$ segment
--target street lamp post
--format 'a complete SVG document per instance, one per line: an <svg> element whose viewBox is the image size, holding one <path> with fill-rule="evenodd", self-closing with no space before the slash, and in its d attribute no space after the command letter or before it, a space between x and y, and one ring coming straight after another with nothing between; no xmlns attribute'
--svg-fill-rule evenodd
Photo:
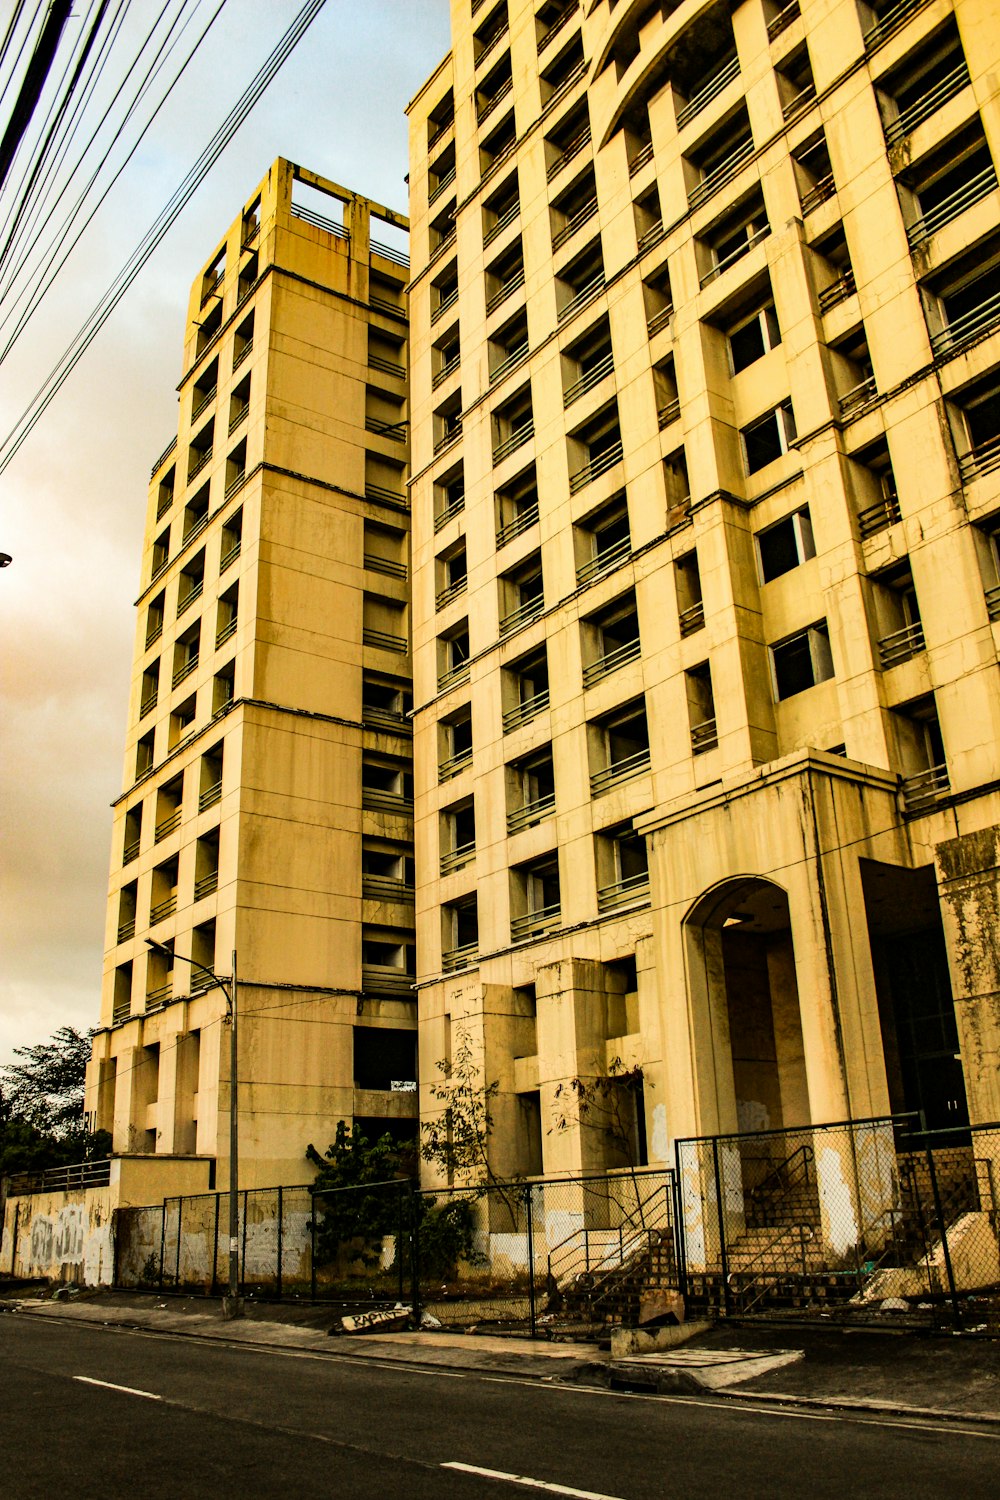
<svg viewBox="0 0 1000 1500"><path fill-rule="evenodd" d="M162 943L147 937L145 941L152 950L172 960L177 959L188 962L211 980L211 985L221 989L227 1000L227 1019L230 1029L230 1161L229 1184L229 1273L227 1294L223 1299L223 1311L226 1318L238 1317L241 1311L239 1293L238 1152L238 1056L237 1033L237 956L235 948L232 954L232 973L228 980L220 976L212 969L196 960L179 955Z"/></svg>

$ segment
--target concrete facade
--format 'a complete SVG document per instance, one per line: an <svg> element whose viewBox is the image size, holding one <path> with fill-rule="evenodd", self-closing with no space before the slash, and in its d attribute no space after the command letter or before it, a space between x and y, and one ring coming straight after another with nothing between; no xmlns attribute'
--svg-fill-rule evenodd
<svg viewBox="0 0 1000 1500"><path fill-rule="evenodd" d="M652 1161L670 1161L675 1137L918 1111L937 1129L1000 1118L998 959L1000 395L1000 120L995 9L979 0L860 6L849 0L738 4L453 0L453 50L411 104L411 349L415 828L422 1113L441 1107L429 1090L460 1026L499 1085L495 1146L500 1170L547 1172L612 1165L600 1130L552 1127L569 1082L641 1065L645 1096L634 1149Z"/></svg>

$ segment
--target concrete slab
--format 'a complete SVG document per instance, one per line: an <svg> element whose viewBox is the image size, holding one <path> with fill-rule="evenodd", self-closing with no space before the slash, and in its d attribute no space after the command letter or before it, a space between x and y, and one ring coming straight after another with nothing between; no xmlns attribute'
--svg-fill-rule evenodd
<svg viewBox="0 0 1000 1500"><path fill-rule="evenodd" d="M653 1353L612 1360L610 1367L612 1384L642 1385L655 1389L701 1389L718 1390L762 1375L804 1359L804 1350L773 1350L765 1352L736 1349L711 1350L705 1349L675 1349L669 1351Z"/></svg>

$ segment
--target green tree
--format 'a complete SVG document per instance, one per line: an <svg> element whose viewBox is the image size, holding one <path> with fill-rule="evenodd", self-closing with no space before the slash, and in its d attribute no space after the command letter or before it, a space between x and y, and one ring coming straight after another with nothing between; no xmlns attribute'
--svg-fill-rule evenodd
<svg viewBox="0 0 1000 1500"><path fill-rule="evenodd" d="M0 1175L40 1171L47 1168L101 1158L110 1154L111 1140L106 1132L91 1133L85 1128L83 1114L85 1070L90 1057L92 1032L81 1032L70 1026L60 1027L48 1042L13 1049L18 1061L2 1066L0 1082Z"/></svg>
<svg viewBox="0 0 1000 1500"><path fill-rule="evenodd" d="M358 1123L349 1128L343 1119L337 1123L335 1139L322 1157L313 1144L308 1145L305 1158L318 1169L313 1187L322 1204L322 1214L316 1220L318 1258L324 1263L334 1262L346 1246L351 1248L352 1256L371 1268L379 1263L383 1237L398 1232L402 1195L406 1190L404 1184L414 1176L414 1154L399 1147L388 1133L371 1144Z"/></svg>
<svg viewBox="0 0 1000 1500"><path fill-rule="evenodd" d="M504 1202L514 1224L517 1220L519 1195L515 1189L516 1177L501 1177L495 1170L489 1149L494 1127L493 1104L499 1092L499 1081L484 1081L477 1054L467 1028L457 1028L453 1056L435 1064L440 1077L430 1088L431 1095L444 1106L438 1116L421 1124L420 1157L465 1191L469 1199L484 1197L492 1191Z"/></svg>
<svg viewBox="0 0 1000 1500"><path fill-rule="evenodd" d="M554 1094L557 1110L552 1129L558 1132L566 1131L575 1123L589 1126L599 1132L609 1147L609 1154L633 1172L639 1164L638 1143L638 1111L642 1106L644 1075L641 1064L627 1069L617 1056L609 1065L606 1074L586 1078L575 1077L559 1085Z"/></svg>

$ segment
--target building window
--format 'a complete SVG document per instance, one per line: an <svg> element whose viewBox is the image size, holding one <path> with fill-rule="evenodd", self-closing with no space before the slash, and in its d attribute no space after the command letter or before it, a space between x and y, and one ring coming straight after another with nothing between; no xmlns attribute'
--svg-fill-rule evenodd
<svg viewBox="0 0 1000 1500"><path fill-rule="evenodd" d="M515 568L500 576L498 581L499 595L499 631L501 638L521 628L538 618L544 611L544 599L541 556L540 552L528 557Z"/></svg>
<svg viewBox="0 0 1000 1500"><path fill-rule="evenodd" d="M620 784L646 773L650 765L650 749L648 725L644 701L640 699L589 725L590 755L592 768L590 782L592 795L599 796Z"/></svg>
<svg viewBox="0 0 1000 1500"><path fill-rule="evenodd" d="M175 749L193 728L196 715L196 696L193 692L185 701L175 707L170 716L169 726L168 745L169 750Z"/></svg>
<svg viewBox="0 0 1000 1500"><path fill-rule="evenodd" d="M625 495L621 494L573 529L577 561L576 576L578 585L594 582L626 560L631 555L631 542L627 501Z"/></svg>
<svg viewBox="0 0 1000 1500"><path fill-rule="evenodd" d="M585 688L592 686L623 666L639 657L641 651L639 622L634 591L630 591L581 622L583 665L583 684Z"/></svg>
<svg viewBox="0 0 1000 1500"><path fill-rule="evenodd" d="M438 637L438 690L444 691L468 680L470 669L470 642L467 618L457 622L451 630Z"/></svg>
<svg viewBox="0 0 1000 1500"><path fill-rule="evenodd" d="M506 771L507 793L507 833L511 835L540 822L555 810L554 764L550 745L508 765Z"/></svg>
<svg viewBox="0 0 1000 1500"><path fill-rule="evenodd" d="M706 662L685 671L685 677L692 753L696 755L714 748L718 745L718 733L710 664Z"/></svg>
<svg viewBox="0 0 1000 1500"><path fill-rule="evenodd" d="M465 704L439 724L440 750L438 770L440 783L450 779L472 763L472 722L470 706Z"/></svg>
<svg viewBox="0 0 1000 1500"><path fill-rule="evenodd" d="M442 967L447 972L465 967L477 960L479 943L478 910L477 897L473 894L442 906Z"/></svg>
<svg viewBox="0 0 1000 1500"><path fill-rule="evenodd" d="M834 671L828 629L824 620L770 647L775 697L779 702L833 677Z"/></svg>
<svg viewBox="0 0 1000 1500"><path fill-rule="evenodd" d="M649 900L649 875L646 839L627 826L604 830L595 838L598 890L598 909L601 913Z"/></svg>
<svg viewBox="0 0 1000 1500"><path fill-rule="evenodd" d="M746 472L748 476L753 475L787 452L790 444L795 441L796 433L791 401L787 400L742 429L740 434L743 447Z"/></svg>
<svg viewBox="0 0 1000 1500"><path fill-rule="evenodd" d="M474 859L476 848L476 825L474 800L470 797L443 810L440 815L440 849L439 866L442 877L462 868Z"/></svg>
<svg viewBox="0 0 1000 1500"><path fill-rule="evenodd" d="M199 811L205 811L221 799L224 755L224 742L220 742L201 756L199 779Z"/></svg>
<svg viewBox="0 0 1000 1500"><path fill-rule="evenodd" d="M554 855L511 869L511 912L510 929L512 942L538 936L559 926L561 921L561 896L558 857Z"/></svg>
<svg viewBox="0 0 1000 1500"><path fill-rule="evenodd" d="M549 706L549 678L545 646L507 665L502 674L503 732L508 733L529 722Z"/></svg>
<svg viewBox="0 0 1000 1500"><path fill-rule="evenodd" d="M783 575L816 555L809 509L805 507L757 534L756 540L761 582L767 583Z"/></svg>
<svg viewBox="0 0 1000 1500"><path fill-rule="evenodd" d="M680 632L682 637L692 634L704 627L705 614L699 565L696 550L675 559L674 574Z"/></svg>
<svg viewBox="0 0 1000 1500"><path fill-rule="evenodd" d="M727 333L732 371L735 375L761 358L782 342L774 303L769 300L749 315L730 327Z"/></svg>

